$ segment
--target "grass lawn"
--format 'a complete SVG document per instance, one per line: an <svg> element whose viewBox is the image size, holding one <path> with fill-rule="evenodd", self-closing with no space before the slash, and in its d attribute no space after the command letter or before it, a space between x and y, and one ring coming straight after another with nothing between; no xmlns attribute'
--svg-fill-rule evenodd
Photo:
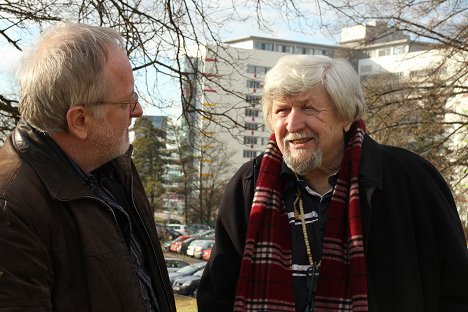
<svg viewBox="0 0 468 312"><path fill-rule="evenodd" d="M196 312L198 311L196 301L196 299L192 297L188 296L184 296L175 294L175 297L177 312Z"/></svg>

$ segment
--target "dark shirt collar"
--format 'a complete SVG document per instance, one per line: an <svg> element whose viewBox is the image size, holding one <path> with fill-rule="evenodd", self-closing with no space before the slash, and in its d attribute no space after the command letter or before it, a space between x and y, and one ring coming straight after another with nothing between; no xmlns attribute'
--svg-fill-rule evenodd
<svg viewBox="0 0 468 312"><path fill-rule="evenodd" d="M297 184L312 189L307 181L304 177L297 174L293 172L291 168L288 167L288 166L283 159L281 167L280 176L281 178L286 179L287 183L287 188L296 187ZM337 181L339 175L339 171L338 171L328 177L328 183L333 189Z"/></svg>

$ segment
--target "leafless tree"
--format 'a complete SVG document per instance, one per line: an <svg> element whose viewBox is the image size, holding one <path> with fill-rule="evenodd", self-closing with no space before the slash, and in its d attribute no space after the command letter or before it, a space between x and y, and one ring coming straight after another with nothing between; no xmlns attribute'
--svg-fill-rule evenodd
<svg viewBox="0 0 468 312"><path fill-rule="evenodd" d="M17 106L17 101L15 100L9 99L4 96L0 94L0 142L3 142L7 135L15 125L18 121L20 117Z"/></svg>
<svg viewBox="0 0 468 312"><path fill-rule="evenodd" d="M425 84L415 83L412 78L399 77L392 74L385 74L372 77L365 82L365 93L368 109L365 117L369 133L381 143L403 147L411 150L427 159L436 166L451 186L457 201L462 204L466 195L466 183L468 159L468 153L466 144L468 137L468 120L467 115L457 111L450 103L455 93L439 85L445 80L440 79L440 75L434 73L424 77Z"/></svg>
<svg viewBox="0 0 468 312"><path fill-rule="evenodd" d="M216 141L209 138L204 138L204 144L200 144L201 149L198 154L199 156L197 195L198 193L198 201L194 203L191 212L191 217L192 221L202 223L212 223L213 225L226 184L230 176L226 176L231 170L232 165L229 158L233 155L228 155L223 147L222 143Z"/></svg>

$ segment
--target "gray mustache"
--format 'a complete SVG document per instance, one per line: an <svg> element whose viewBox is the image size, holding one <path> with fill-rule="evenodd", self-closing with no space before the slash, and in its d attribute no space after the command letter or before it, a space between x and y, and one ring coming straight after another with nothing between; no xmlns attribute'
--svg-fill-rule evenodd
<svg viewBox="0 0 468 312"><path fill-rule="evenodd" d="M314 133L290 133L285 137L283 139L283 143L288 143L288 141L302 139L313 139L317 141L318 141L318 135Z"/></svg>

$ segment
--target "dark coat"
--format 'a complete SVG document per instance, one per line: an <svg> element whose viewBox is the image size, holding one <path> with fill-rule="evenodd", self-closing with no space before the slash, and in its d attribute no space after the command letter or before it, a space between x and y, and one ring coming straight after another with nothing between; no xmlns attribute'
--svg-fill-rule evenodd
<svg viewBox="0 0 468 312"><path fill-rule="evenodd" d="M448 186L434 167L424 159L406 150L378 144L366 135L364 142L359 174L363 221L364 239L368 284L369 310L379 312L468 311L468 255L466 243L455 204ZM197 295L199 311L232 311L240 265L244 248L246 232L254 190L254 185L262 158L258 157L241 167L228 184L219 212L216 227L215 245L201 281Z"/></svg>
<svg viewBox="0 0 468 312"><path fill-rule="evenodd" d="M86 311L113 312L146 311L139 283L131 262L129 252L111 208L87 189L65 159L56 153L51 153L50 147L25 122L20 122L0 151L0 311L49 311L82 312ZM120 181L132 199L140 222L136 225L146 234L142 240L142 246L147 252L150 272L161 308L163 312L175 311L174 299L151 211L142 184L128 153L114 160Z"/></svg>

